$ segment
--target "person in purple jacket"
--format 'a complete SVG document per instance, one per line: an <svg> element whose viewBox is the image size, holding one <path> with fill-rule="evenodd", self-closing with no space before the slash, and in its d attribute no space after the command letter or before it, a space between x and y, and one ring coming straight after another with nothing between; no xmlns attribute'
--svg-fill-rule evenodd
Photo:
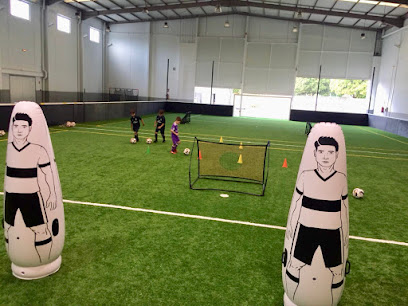
<svg viewBox="0 0 408 306"><path fill-rule="evenodd" d="M177 147L180 142L178 130L178 123L179 125L181 121L181 117L177 117L171 128L171 135L173 144L172 147L171 152L172 154L176 154L177 152Z"/></svg>

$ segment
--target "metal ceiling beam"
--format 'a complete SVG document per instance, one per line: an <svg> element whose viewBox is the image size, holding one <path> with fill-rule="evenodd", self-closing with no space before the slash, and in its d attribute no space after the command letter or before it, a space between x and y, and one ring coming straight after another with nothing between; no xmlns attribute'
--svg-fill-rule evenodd
<svg viewBox="0 0 408 306"><path fill-rule="evenodd" d="M203 18L207 17L220 16L235 15L255 17L265 18L269 19L278 20L291 21L296 23L309 24L315 24L333 26L346 28L359 29L365 31L369 30L374 31L379 31L380 29L376 30L374 29L370 29L367 27L358 27L347 25L339 25L334 23L314 21L312 20L301 20L293 18L289 18L273 16L265 16L261 14L257 14L244 12L237 12L235 13L231 12L226 13L222 13L202 14L198 14L190 16L184 16L181 18L176 17L172 17L165 19L157 19L153 21L168 21L173 20ZM128 22L116 22L112 24L125 24ZM135 21L131 23L141 23L147 21Z"/></svg>
<svg viewBox="0 0 408 306"><path fill-rule="evenodd" d="M401 28L403 25L404 18L387 18L376 16L361 14L326 10L320 9L314 9L310 8L279 5L270 3L252 2L246 2L238 0L221 0L219 1L214 1L196 2L176 4L160 5L154 5L149 7L149 11L156 11L191 8L195 7L212 6L220 5L226 7L251 7L266 8L276 10L282 10L295 12L299 10L304 13L308 13L333 16L353 18L376 21L380 21ZM87 19L92 17L96 17L102 15L116 14L137 12L141 12L143 8L137 7L133 8L119 9L88 12L83 12L83 19Z"/></svg>

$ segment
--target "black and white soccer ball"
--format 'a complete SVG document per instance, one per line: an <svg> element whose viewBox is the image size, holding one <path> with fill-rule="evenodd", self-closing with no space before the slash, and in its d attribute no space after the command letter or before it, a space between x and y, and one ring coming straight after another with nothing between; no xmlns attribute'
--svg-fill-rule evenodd
<svg viewBox="0 0 408 306"><path fill-rule="evenodd" d="M190 149L189 148L185 148L183 152L185 155L189 155L190 153Z"/></svg>
<svg viewBox="0 0 408 306"><path fill-rule="evenodd" d="M130 141L130 143L134 144L138 143L137 142L136 138L131 138Z"/></svg>
<svg viewBox="0 0 408 306"><path fill-rule="evenodd" d="M152 139L151 138L147 138L146 141L147 144L151 144L152 143Z"/></svg>
<svg viewBox="0 0 408 306"><path fill-rule="evenodd" d="M359 188L355 188L352 193L353 197L356 198L363 198L364 194L364 190L363 190Z"/></svg>

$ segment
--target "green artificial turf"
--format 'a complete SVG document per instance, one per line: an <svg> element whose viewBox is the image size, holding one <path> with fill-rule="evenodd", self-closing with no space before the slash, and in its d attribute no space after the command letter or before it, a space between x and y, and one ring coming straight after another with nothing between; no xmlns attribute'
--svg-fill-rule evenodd
<svg viewBox="0 0 408 306"><path fill-rule="evenodd" d="M282 230L203 220L65 203L66 239L61 270L53 276L34 281L23 281L13 278L4 245L0 243L0 304L59 304L145 304L188 305L197 304L282 305L281 257L284 235ZM181 144L178 151L192 147L194 137L218 141L222 135L224 142L252 142L262 144L271 141L268 185L264 197L229 193L230 198L220 198L220 191L190 191L188 182L189 156L170 154L171 142L169 129L177 114L167 114L167 142L151 144L148 152L145 138L154 136L154 115L144 117L146 125L140 129L141 142L133 145L129 141L132 136L128 119L79 124L74 128L50 127L64 198L70 200L103 203L282 226L286 226L287 216L306 137L304 133L305 123L276 120L206 116L193 116L190 124L180 125ZM365 190L365 198L358 200L350 197L350 235L408 242L408 211L406 207L408 191L408 139L367 127L342 126L346 138L349 194L355 186ZM340 305L408 305L407 267L408 247L355 240L351 239L350 247L351 272L348 277ZM0 160L5 160L6 142L0 138ZM281 168L286 157L289 168ZM4 177L4 168L0 168L0 177Z"/></svg>

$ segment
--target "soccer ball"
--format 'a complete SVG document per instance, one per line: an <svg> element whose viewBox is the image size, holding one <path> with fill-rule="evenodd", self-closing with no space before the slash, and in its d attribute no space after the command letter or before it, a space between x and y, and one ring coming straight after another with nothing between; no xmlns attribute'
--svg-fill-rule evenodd
<svg viewBox="0 0 408 306"><path fill-rule="evenodd" d="M352 193L353 195L353 197L358 198L363 198L364 194L364 190L363 190L359 188L355 188Z"/></svg>
<svg viewBox="0 0 408 306"><path fill-rule="evenodd" d="M69 121L66 122L66 127L71 127L72 125L73 124Z"/></svg>
<svg viewBox="0 0 408 306"><path fill-rule="evenodd" d="M147 138L146 141L147 144L151 144L152 143L152 139L151 138Z"/></svg>
<svg viewBox="0 0 408 306"><path fill-rule="evenodd" d="M190 149L189 148L185 148L183 152L185 155L189 155L190 153Z"/></svg>
<svg viewBox="0 0 408 306"><path fill-rule="evenodd" d="M136 138L131 138L130 141L130 143L134 144L138 143L137 142Z"/></svg>
<svg viewBox="0 0 408 306"><path fill-rule="evenodd" d="M4 130L0 130L0 137L1 137L5 135L5 131Z"/></svg>
<svg viewBox="0 0 408 306"><path fill-rule="evenodd" d="M75 122L71 122L71 127L75 127L76 125L76 123Z"/></svg>

